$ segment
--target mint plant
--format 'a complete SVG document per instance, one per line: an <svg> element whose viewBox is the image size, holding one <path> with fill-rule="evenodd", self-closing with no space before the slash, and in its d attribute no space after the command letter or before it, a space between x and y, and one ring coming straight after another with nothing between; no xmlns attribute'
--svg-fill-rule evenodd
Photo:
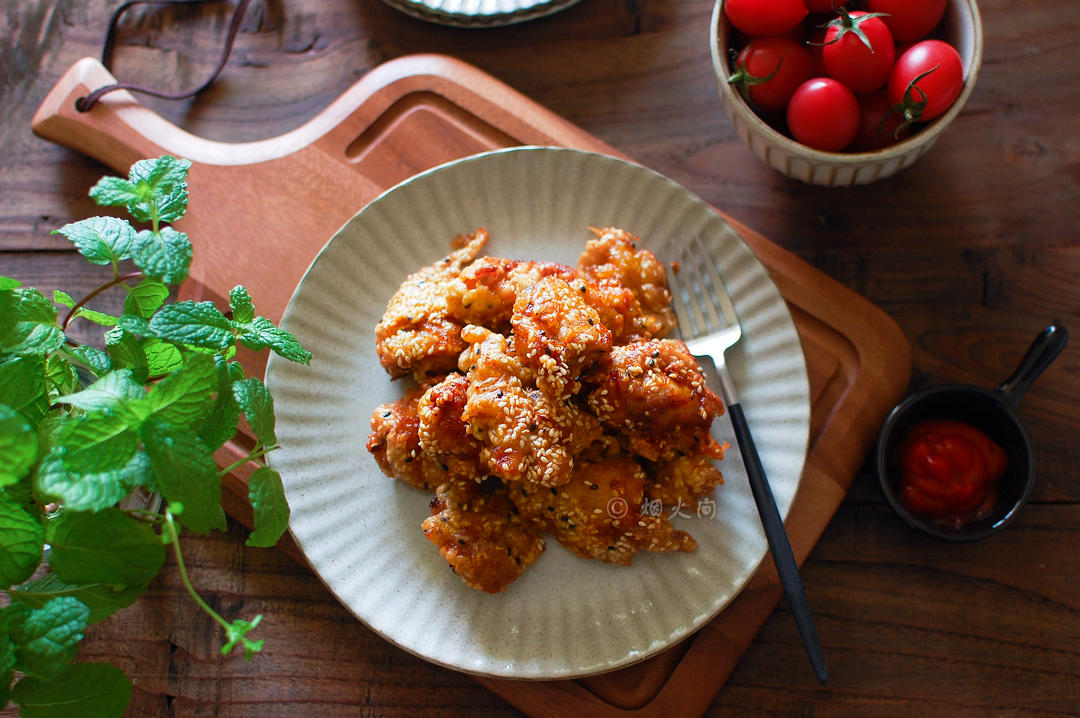
<svg viewBox="0 0 1080 718"><path fill-rule="evenodd" d="M25 716L122 716L130 699L131 681L118 669L106 663L71 662L88 626L133 603L159 571L171 549L183 584L197 605L224 628L223 655L241 644L248 659L264 645L248 636L262 618L226 620L200 597L188 577L179 542L182 529L200 533L227 528L221 504L221 478L238 465L255 461L249 494L256 521L248 546L274 546L288 526L289 513L280 476L261 458L276 447L273 400L265 385L234 360L237 343L254 350L269 349L295 362L309 363L311 356L294 337L257 313L248 292L241 285L230 291L228 315L211 302L168 302L172 287L187 278L193 252L188 236L170 226L187 212L189 161L167 156L135 163L127 179L106 176L89 191L98 205L123 207L140 228L113 216L92 217L58 229L90 263L111 267L113 278L79 300L59 290L50 299L14 278L0 276L0 582L9 602L0 612L0 710L12 700ZM235 465L218 469L213 453L237 433L240 416L245 417L256 439L250 454ZM87 305L105 291L123 292L123 312L116 316L92 309ZM100 344L77 342L68 331L75 320L101 326Z"/></svg>

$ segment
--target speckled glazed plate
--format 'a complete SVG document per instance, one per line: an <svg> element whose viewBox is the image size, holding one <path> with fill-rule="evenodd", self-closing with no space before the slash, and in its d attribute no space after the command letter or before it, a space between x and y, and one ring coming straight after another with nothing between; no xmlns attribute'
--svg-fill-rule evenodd
<svg viewBox="0 0 1080 718"><path fill-rule="evenodd" d="M383 0L390 6L421 19L445 25L465 27L496 27L533 19L551 14L575 4L581 0Z"/></svg>
<svg viewBox="0 0 1080 718"><path fill-rule="evenodd" d="M767 547L737 448L720 463L726 479L709 501L683 508L675 523L697 538L695 553L639 554L630 568L576 558L554 541L524 575L501 594L492 595L466 588L418 527L427 514L430 496L384 476L364 447L373 407L399 397L410 385L404 380L392 382L375 357L373 328L404 277L445 255L451 237L485 226L492 234L487 253L498 256L574 263L590 234L586 226L620 226L634 233L663 259L675 253L667 245L700 236L726 281L744 325L744 337L728 361L781 512L786 515L798 485L807 449L810 413L807 371L800 341L785 303L761 262L716 211L675 183L641 166L602 155L557 148L515 148L469 157L422 173L385 192L353 218L327 244L299 284L282 321L315 356L307 367L271 358L266 376L276 401L278 449L269 460L281 473L292 512L291 531L315 571L350 611L379 634L412 653L453 669L491 676L534 679L559 679L603 672L644 659L697 630L732 600L766 554ZM736 446L730 423L723 416L713 424L717 438Z"/></svg>

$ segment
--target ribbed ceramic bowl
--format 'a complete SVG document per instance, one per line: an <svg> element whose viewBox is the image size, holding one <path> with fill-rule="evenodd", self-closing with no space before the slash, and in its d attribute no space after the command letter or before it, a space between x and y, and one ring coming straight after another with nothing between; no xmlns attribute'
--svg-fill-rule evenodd
<svg viewBox="0 0 1080 718"><path fill-rule="evenodd" d="M733 73L728 50L732 29L722 11L722 0L717 0L711 20L710 39L712 58L724 112L733 124L738 137L746 143L757 157L786 176L811 184L829 186L846 186L869 183L890 176L912 164L928 151L962 109L973 89L981 63L983 48L983 35L981 19L975 0L949 0L941 26L940 37L957 48L963 62L965 83L960 95L947 112L905 140L886 148L870 152L836 153L811 149L780 133L758 117L726 79Z"/></svg>

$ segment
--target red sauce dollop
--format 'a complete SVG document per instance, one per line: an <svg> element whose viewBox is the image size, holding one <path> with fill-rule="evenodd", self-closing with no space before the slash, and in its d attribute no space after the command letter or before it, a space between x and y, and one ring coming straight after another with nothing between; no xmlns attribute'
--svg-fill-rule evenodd
<svg viewBox="0 0 1080 718"><path fill-rule="evenodd" d="M1006 471L1007 459L1005 452L982 431L966 423L947 419L930 419L915 425L900 444L901 479L900 492L902 501L912 511L957 526L975 520L992 508L996 498L996 483Z"/></svg>

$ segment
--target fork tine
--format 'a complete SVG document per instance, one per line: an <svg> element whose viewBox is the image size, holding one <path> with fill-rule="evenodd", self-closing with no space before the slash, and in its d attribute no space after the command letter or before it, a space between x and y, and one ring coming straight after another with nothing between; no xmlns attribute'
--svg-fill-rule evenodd
<svg viewBox="0 0 1080 718"><path fill-rule="evenodd" d="M733 305L732 300L724 282L716 270L715 265L710 256L706 251L699 237L695 236L693 241L697 248L701 259L700 264L707 267L708 282L712 287L714 296L720 304L721 310L728 326L738 325L738 317Z"/></svg>
<svg viewBox="0 0 1080 718"><path fill-rule="evenodd" d="M687 307L684 298L684 283L679 281L678 272L672 269L669 272L669 285L678 322L680 334L685 341L691 338L695 333Z"/></svg>
<svg viewBox="0 0 1080 718"><path fill-rule="evenodd" d="M695 283L698 304L703 307L711 326L706 326L706 331L718 331L725 328L729 323L721 319L716 309L712 296L716 295L715 291L710 294L709 285L701 270L701 264L710 263L709 258L699 251L697 257L690 264Z"/></svg>
<svg viewBox="0 0 1080 718"><path fill-rule="evenodd" d="M689 246L684 246L681 256L681 268L684 279L680 286L680 292L690 315L694 318L693 331L688 335L684 334L684 340L688 336L696 336L705 334L710 331L708 323L702 311L702 304L708 305L708 301L703 301L702 293L703 289L700 285L695 266L698 260L693 254Z"/></svg>

